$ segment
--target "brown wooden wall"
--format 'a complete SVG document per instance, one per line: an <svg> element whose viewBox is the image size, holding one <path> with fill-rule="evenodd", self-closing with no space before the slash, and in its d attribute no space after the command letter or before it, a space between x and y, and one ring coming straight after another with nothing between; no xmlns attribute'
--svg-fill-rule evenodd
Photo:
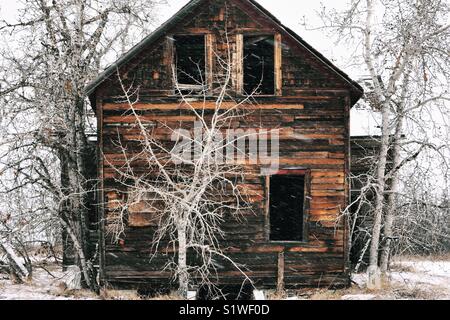
<svg viewBox="0 0 450 320"><path fill-rule="evenodd" d="M347 84L315 58L266 21L238 6L232 1L226 1L227 7L225 11L223 1L214 1L195 16L182 22L172 33L212 33L217 42L213 45L220 49L226 25L233 49L237 33L261 33L280 34L282 47L281 95L272 97L256 98L258 107L242 119L236 120L235 127L248 128L280 129L280 142L281 168L300 167L311 171L311 180L307 227L308 241L301 243L267 242L264 213L267 199L265 181L258 166L245 166L247 174L244 184L255 210L245 215L244 223L229 218L223 226L228 235L223 243L231 257L248 267L250 275L260 287L276 287L278 252L285 251L285 279L287 287L348 284L345 224L341 221L336 224L341 208L345 207L348 200L348 187L346 180L349 168L349 126L350 90ZM189 128L195 119L192 112L183 107L172 94L172 82L170 68L171 56L166 37L169 33L156 44L130 61L120 72L126 84L140 85L140 102L137 106L144 120L154 121L159 140L170 139L162 124L175 128L181 126ZM120 136L122 144L128 145L131 153L136 144L133 140L140 131L133 127L134 119L126 114L127 106L118 102L116 97L122 93L114 77L98 87L96 95L100 150L103 154L100 163L100 175L103 191L105 224L121 197L121 186L115 182L115 172L107 163L120 165L123 160L115 143ZM141 283L167 283L171 275L161 271L167 259L166 252L161 252L150 262L152 227L127 227L123 243L113 244L106 239L103 255L103 278L113 284L134 285ZM221 276L221 282L240 284L239 272L225 264Z"/></svg>

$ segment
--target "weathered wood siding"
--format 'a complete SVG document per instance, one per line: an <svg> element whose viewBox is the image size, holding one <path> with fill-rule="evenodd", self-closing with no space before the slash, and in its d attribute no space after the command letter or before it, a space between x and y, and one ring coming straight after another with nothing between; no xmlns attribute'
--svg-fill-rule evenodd
<svg viewBox="0 0 450 320"><path fill-rule="evenodd" d="M237 120L233 127L246 128L280 129L280 168L297 167L309 169L311 173L307 229L308 241L303 243L267 242L264 213L267 198L265 180L258 166L246 166L246 179L242 182L255 210L246 214L243 223L229 218L222 227L228 234L223 243L231 257L248 268L250 277L261 287L276 287L278 253L283 250L285 258L285 275L286 287L342 285L348 284L346 243L347 239L344 223L337 220L341 208L345 207L348 200L348 186L346 180L349 168L349 128L350 90L348 84L324 66L305 49L300 47L264 19L258 18L258 13L246 13L249 8L238 7L233 1L226 1L226 10L223 1L213 1L200 12L183 22L173 33L202 33L214 35L216 50L223 49L223 31L226 25L231 45L234 51L238 33L259 33L280 34L282 47L281 96L259 98L253 112L242 119ZM175 128L180 126L187 128L193 125L194 115L172 96L171 58L170 47L165 36L158 43L130 61L120 72L126 84L133 83L140 86L140 102L136 107L145 121L154 121L156 127L153 132L161 140L170 140L170 136L160 123ZM115 143L119 137L130 153L137 147L135 140L140 130L133 128L134 118L126 113L128 106L117 102L116 96L122 94L114 76L97 89L97 113L99 121L99 145L103 155L100 161L100 175L104 192L104 217L107 225L109 215L123 196L120 191L122 187L114 181L116 173L108 164L120 165L124 161ZM106 239L104 251L104 278L111 283L134 286L140 283L169 283L171 275L161 271L171 252L163 250L150 262L152 227L128 228L125 232L124 241L116 245ZM240 284L241 278L238 271L223 263L224 267L220 274L222 283Z"/></svg>

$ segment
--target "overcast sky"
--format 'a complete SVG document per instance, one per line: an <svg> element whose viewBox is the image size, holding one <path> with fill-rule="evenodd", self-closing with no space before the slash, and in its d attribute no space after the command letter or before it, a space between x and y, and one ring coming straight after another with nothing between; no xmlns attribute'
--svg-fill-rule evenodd
<svg viewBox="0 0 450 320"><path fill-rule="evenodd" d="M328 39L324 31L316 31L306 30L300 25L303 18L305 16L310 24L316 26L320 25L320 21L315 12L320 9L322 3L328 8L335 8L344 7L347 1L345 0L300 1L284 0L259 0L257 1L272 13L284 24L295 31L313 46L330 59L338 64L342 65L343 61L338 58L343 52L342 48L335 47L330 39ZM160 6L159 22L162 23L173 15L183 6L189 2L189 0L167 0L168 4ZM10 20L14 18L18 5L18 0L0 0L0 19ZM352 70L347 70L350 74Z"/></svg>
<svg viewBox="0 0 450 320"><path fill-rule="evenodd" d="M302 25L303 17L306 17L309 26L320 26L320 20L317 14L323 4L327 9L335 8L339 9L345 7L347 0L298 1L288 0L259 0L257 1L274 15L285 25L297 33L311 45L323 54L345 72L349 74L354 80L358 80L363 74L360 70L348 67L350 61L345 47L335 45L332 39L329 38L324 30L307 30ZM352 118L352 135L377 134L376 125L371 116L364 112L353 109ZM168 4L160 6L158 18L160 24L168 19L190 0L167 0ZM19 5L17 0L0 0L0 19L14 20Z"/></svg>
<svg viewBox="0 0 450 320"><path fill-rule="evenodd" d="M331 41L326 35L324 31L319 31L305 30L301 24L304 16L307 20L312 26L320 26L320 20L315 12L321 9L321 3L330 9L335 8L344 7L348 0L331 0L313 1L303 0L299 1L287 0L259 0L257 1L279 19L282 23L296 32L314 47L331 60L335 62L344 63L338 58L344 52L344 48L336 48ZM161 19L166 20L190 0L168 0L169 4L161 9ZM352 70L347 70L350 74Z"/></svg>

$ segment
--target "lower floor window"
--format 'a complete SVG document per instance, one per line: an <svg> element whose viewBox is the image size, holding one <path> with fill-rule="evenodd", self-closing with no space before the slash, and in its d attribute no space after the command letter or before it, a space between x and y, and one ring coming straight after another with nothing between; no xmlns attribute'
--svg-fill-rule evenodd
<svg viewBox="0 0 450 320"><path fill-rule="evenodd" d="M269 188L270 192L269 201L270 233L270 241L304 241L304 218L305 196L306 175L275 175L270 177L270 184Z"/></svg>

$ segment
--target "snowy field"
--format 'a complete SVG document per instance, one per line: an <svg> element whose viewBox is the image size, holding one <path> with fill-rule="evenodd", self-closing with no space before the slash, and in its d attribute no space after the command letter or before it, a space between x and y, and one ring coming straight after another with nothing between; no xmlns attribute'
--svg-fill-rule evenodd
<svg viewBox="0 0 450 320"><path fill-rule="evenodd" d="M435 260L431 261L419 260L412 261L404 260L399 260L392 265L388 281L383 285L383 289L378 292L369 293L362 299L450 299L450 260ZM363 289L367 279L365 274L358 274L353 276L353 280L358 288ZM359 297L350 295L342 297L345 299L354 299Z"/></svg>
<svg viewBox="0 0 450 320"><path fill-rule="evenodd" d="M33 279L30 283L18 284L14 284L9 280L5 274L0 274L0 300L63 300L86 299L97 299L97 297L88 291L80 290L68 290L67 285L70 281L70 274L62 272L60 267L56 266L46 268L50 273L42 269L35 269L33 272Z"/></svg>
<svg viewBox="0 0 450 320"><path fill-rule="evenodd" d="M446 300L450 299L450 258L435 258L428 260L421 258L414 257L412 258L398 258L392 263L391 270L388 277L384 282L381 289L377 290L368 290L366 287L367 277L366 273L354 274L352 278L353 284L351 288L339 290L329 290L319 289L312 292L309 290L298 294L296 298L304 299L325 300L433 300Z"/></svg>
<svg viewBox="0 0 450 320"><path fill-rule="evenodd" d="M427 260L415 258L404 258L395 260L388 280L383 285L382 289L374 291L368 291L365 287L366 278L365 274L357 274L353 276L353 286L347 289L339 290L314 289L304 290L291 294L283 299L294 300L302 300L306 299L319 300L362 300L427 299L450 299L450 259L439 259ZM107 292L98 297L85 290L69 290L67 284L70 280L70 274L61 272L56 266L46 267L47 271L40 269L35 269L32 283L16 285L11 283L4 274L0 274L0 300L55 300L118 299L140 299L136 294L129 292Z"/></svg>

